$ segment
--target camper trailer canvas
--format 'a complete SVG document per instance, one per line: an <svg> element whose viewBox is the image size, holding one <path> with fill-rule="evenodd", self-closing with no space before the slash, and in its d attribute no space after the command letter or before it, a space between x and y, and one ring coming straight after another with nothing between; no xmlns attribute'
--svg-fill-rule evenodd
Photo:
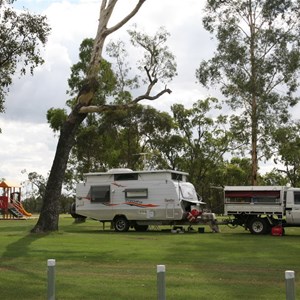
<svg viewBox="0 0 300 300"><path fill-rule="evenodd" d="M149 225L176 225L209 222L215 217L210 213L203 213L201 205L204 204L198 196L194 187L190 182L187 182L187 173L171 170L133 171L129 169L114 169L107 172L85 174L85 180L77 185L76 197L75 214L80 216L87 217L104 222L111 222L116 231L127 231L131 227L138 231L143 231L147 230Z"/></svg>

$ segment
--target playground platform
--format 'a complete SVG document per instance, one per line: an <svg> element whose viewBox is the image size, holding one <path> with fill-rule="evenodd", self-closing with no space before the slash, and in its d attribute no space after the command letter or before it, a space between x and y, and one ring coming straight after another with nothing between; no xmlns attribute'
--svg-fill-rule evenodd
<svg viewBox="0 0 300 300"><path fill-rule="evenodd" d="M0 184L0 220L25 220L33 215L26 211L21 202L21 186L17 184L6 181L2 181Z"/></svg>

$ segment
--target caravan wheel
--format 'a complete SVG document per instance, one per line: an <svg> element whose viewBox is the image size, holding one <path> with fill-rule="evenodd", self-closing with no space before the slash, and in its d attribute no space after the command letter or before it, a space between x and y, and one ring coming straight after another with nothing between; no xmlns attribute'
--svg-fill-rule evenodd
<svg viewBox="0 0 300 300"><path fill-rule="evenodd" d="M130 227L129 221L123 216L119 216L114 219L114 227L115 231L120 232L127 232L129 229L129 225Z"/></svg>

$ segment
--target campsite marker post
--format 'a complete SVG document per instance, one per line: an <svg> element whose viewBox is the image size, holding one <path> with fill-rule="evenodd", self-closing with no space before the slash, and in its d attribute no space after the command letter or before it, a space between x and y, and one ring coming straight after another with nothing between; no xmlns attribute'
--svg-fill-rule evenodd
<svg viewBox="0 0 300 300"><path fill-rule="evenodd" d="M166 300L166 296L165 277L165 265L157 265L157 286L158 300Z"/></svg>
<svg viewBox="0 0 300 300"><path fill-rule="evenodd" d="M293 271L287 270L289 271L285 271L285 275L286 289L286 300L294 300L296 299L295 294L295 272Z"/></svg>
<svg viewBox="0 0 300 300"><path fill-rule="evenodd" d="M47 268L48 281L47 296L47 300L55 300L55 266L56 262L55 259L48 259L47 263L48 269Z"/></svg>

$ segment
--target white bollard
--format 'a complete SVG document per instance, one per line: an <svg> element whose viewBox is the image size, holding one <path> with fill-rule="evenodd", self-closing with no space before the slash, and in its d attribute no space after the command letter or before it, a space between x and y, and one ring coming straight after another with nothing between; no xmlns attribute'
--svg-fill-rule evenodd
<svg viewBox="0 0 300 300"><path fill-rule="evenodd" d="M166 294L165 277L165 265L157 265L157 290L158 300L166 300Z"/></svg>
<svg viewBox="0 0 300 300"><path fill-rule="evenodd" d="M47 271L48 279L47 296L47 300L55 300L55 266L56 262L55 259L48 259L47 264L48 268Z"/></svg>
<svg viewBox="0 0 300 300"><path fill-rule="evenodd" d="M293 271L287 270L289 271L285 271L285 275L286 289L286 300L294 300L296 299L295 292L295 272Z"/></svg>

